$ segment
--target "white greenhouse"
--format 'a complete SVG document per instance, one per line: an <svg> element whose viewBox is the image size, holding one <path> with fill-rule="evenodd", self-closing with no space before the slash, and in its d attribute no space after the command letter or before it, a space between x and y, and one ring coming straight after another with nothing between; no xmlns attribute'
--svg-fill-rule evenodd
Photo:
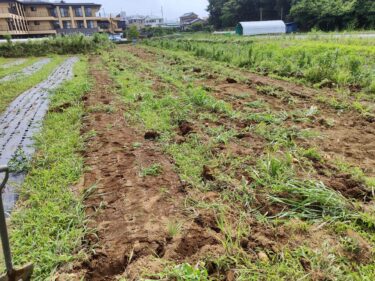
<svg viewBox="0 0 375 281"><path fill-rule="evenodd" d="M247 36L251 35L272 34L277 34L286 33L286 24L281 20L273 20L271 21L258 21L240 22L236 27L236 34L241 35Z"/></svg>

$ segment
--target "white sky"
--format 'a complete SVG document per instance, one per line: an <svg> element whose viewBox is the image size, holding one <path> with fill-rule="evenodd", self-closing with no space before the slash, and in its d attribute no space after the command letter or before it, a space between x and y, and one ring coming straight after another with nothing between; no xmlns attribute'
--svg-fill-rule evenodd
<svg viewBox="0 0 375 281"><path fill-rule="evenodd" d="M204 17L208 15L206 11L208 4L208 0L69 0L65 2L85 2L102 4L102 10L104 7L105 13L117 14L122 11L125 11L127 15L133 15L137 14L144 15L148 15L152 14L156 16L161 16L161 8L163 5L164 14L164 18L167 18L169 20L176 20L178 17L187 12L194 12L202 17Z"/></svg>

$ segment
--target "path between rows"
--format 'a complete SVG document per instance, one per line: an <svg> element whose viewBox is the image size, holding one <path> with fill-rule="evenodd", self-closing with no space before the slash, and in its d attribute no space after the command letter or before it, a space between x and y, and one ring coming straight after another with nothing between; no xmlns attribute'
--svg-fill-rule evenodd
<svg viewBox="0 0 375 281"><path fill-rule="evenodd" d="M49 58L45 58L40 60L39 60L31 65L26 67L22 70L19 72L13 73L6 76L0 79L0 82L6 82L18 79L19 78L27 76L30 76L35 73L42 69L42 67L50 62L52 60Z"/></svg>
<svg viewBox="0 0 375 281"><path fill-rule="evenodd" d="M23 64L26 60L27 59L18 59L13 61L12 61L8 63L6 63L0 66L0 68L4 68L2 69L15 66Z"/></svg>
<svg viewBox="0 0 375 281"><path fill-rule="evenodd" d="M73 57L68 59L59 66L51 73L47 79L30 89L26 91L15 99L8 107L6 111L0 116L0 165L7 165L8 163L19 149L22 149L26 156L30 157L34 153L33 142L33 135L39 131L44 117L48 109L49 100L48 96L50 92L58 87L66 80L71 79L73 72L73 67L78 58ZM3 194L5 208L8 212L14 204L17 197L11 185L8 185ZM9 182L15 181L19 182L22 179L12 176Z"/></svg>

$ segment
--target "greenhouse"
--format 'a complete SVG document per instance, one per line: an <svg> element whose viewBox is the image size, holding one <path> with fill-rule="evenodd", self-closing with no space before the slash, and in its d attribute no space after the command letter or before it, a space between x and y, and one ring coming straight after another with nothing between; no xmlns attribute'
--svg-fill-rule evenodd
<svg viewBox="0 0 375 281"><path fill-rule="evenodd" d="M271 34L275 34L286 33L286 27L285 23L281 20L275 20L271 21L258 21L240 22L236 27L236 34L241 35L247 36L252 35Z"/></svg>

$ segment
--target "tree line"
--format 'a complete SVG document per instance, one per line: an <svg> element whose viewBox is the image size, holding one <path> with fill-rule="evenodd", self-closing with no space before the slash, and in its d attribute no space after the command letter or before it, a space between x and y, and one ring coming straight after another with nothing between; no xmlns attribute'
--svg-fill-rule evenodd
<svg viewBox="0 0 375 281"><path fill-rule="evenodd" d="M232 27L241 21L277 20L281 19L287 22L292 21L296 22L301 31L307 31L313 28L325 31L349 29L368 29L375 28L375 0L209 0L209 4L207 9L209 13L209 23L217 29Z"/></svg>

